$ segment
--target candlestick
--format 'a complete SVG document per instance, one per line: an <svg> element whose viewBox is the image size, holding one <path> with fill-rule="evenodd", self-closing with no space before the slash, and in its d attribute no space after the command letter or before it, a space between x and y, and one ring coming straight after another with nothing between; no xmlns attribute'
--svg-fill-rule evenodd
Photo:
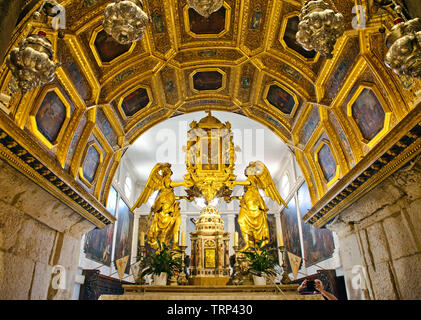
<svg viewBox="0 0 421 320"><path fill-rule="evenodd" d="M278 238L279 246L282 247L284 246L283 237L281 232L278 232Z"/></svg>
<svg viewBox="0 0 421 320"><path fill-rule="evenodd" d="M145 236L144 232L140 232L140 246L145 246L145 241L144 243L145 237Z"/></svg>
<svg viewBox="0 0 421 320"><path fill-rule="evenodd" d="M186 235L184 231L181 233L181 246L185 246L186 245L185 243L186 239Z"/></svg>
<svg viewBox="0 0 421 320"><path fill-rule="evenodd" d="M238 232L235 232L234 239L234 246L238 246L239 239L238 234Z"/></svg>

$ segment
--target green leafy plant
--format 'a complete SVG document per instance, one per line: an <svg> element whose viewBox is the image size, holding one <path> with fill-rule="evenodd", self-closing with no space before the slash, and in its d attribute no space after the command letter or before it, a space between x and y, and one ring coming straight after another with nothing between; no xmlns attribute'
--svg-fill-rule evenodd
<svg viewBox="0 0 421 320"><path fill-rule="evenodd" d="M180 271L182 266L180 252L179 250L171 250L167 247L165 243L158 242L160 248L154 253L152 253L145 257L143 261L142 265L146 267L142 272L141 277L151 274L159 275L162 273L167 273L170 278L176 271Z"/></svg>
<svg viewBox="0 0 421 320"><path fill-rule="evenodd" d="M276 273L276 268L278 264L276 257L270 253L268 249L262 246L263 242L259 242L256 247L252 247L242 253L248 258L249 266L248 272L252 274L261 277L264 273L268 276L276 276L277 272Z"/></svg>

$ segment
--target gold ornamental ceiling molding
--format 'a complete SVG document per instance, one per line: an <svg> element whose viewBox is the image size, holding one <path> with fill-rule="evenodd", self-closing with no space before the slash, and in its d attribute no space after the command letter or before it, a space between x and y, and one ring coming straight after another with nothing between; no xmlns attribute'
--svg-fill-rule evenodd
<svg viewBox="0 0 421 320"><path fill-rule="evenodd" d="M405 118L400 122L375 146L370 150L368 154L347 173L315 204L302 219L316 227L320 228L327 224L341 212L368 192L419 154L421 153L421 101L419 100L415 108L409 112Z"/></svg>
<svg viewBox="0 0 421 320"><path fill-rule="evenodd" d="M100 202L67 174L46 151L34 142L33 138L24 131L17 128L14 122L8 117L1 114L0 119L1 126L0 131L0 157L48 192L67 205L80 215L88 220L96 226L102 228L109 224L114 223L116 219L112 216Z"/></svg>

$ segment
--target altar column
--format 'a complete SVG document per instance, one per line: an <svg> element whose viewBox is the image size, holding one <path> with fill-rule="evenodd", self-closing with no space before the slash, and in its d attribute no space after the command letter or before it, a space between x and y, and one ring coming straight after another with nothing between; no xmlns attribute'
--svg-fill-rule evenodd
<svg viewBox="0 0 421 320"><path fill-rule="evenodd" d="M234 252L233 248L234 244L235 225L235 214L227 214L228 223L227 228L227 233L228 231L230 235L229 246L229 256L230 256L235 253Z"/></svg>

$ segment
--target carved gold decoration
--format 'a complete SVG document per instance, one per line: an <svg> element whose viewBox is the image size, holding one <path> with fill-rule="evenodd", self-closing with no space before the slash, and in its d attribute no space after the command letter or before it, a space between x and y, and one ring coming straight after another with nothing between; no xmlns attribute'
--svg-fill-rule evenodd
<svg viewBox="0 0 421 320"><path fill-rule="evenodd" d="M268 209L258 189L263 190L267 196L278 203L287 206L279 194L267 168L262 162L258 161L250 163L245 172L248 180L241 182L237 181L234 173L235 151L230 122L222 123L209 112L208 116L198 122L192 121L188 135L187 147L185 148L187 173L183 182L171 182L171 164L157 164L154 168L145 187L132 210L147 202L154 191L160 191L151 209L150 215L156 215L148 233L148 240L152 247L157 247L157 240L168 243L172 237L175 245L178 241L178 232L180 215L178 199L192 201L196 198L204 198L207 205L215 198L223 198L227 203L235 199L241 199L239 222L246 245L245 250L260 241L267 243L269 239L266 213ZM231 197L232 189L237 185L244 186L244 197ZM179 186L187 186L187 196L176 197L173 188Z"/></svg>
<svg viewBox="0 0 421 320"><path fill-rule="evenodd" d="M103 26L105 31L121 44L129 44L138 41L143 38L147 23L149 19L147 15L143 10L143 4L142 0L117 0L109 5L105 8Z"/></svg>
<svg viewBox="0 0 421 320"><path fill-rule="evenodd" d="M297 42L301 44L306 50L316 50L322 55L328 58L333 58L332 51L337 40L344 32L344 19L342 14L336 13L329 8L328 4L321 0L313 0L306 2L301 11L299 18L300 18L299 29L296 36Z"/></svg>
<svg viewBox="0 0 421 320"><path fill-rule="evenodd" d="M47 150L40 149L40 140L31 134L24 140L20 134L24 129L33 132L30 117L37 105L39 96L46 88L36 88L22 96L5 62L0 67L0 92L11 96L8 116L0 110L0 128L11 127L8 133L18 144L26 140L25 150L35 159L33 163L38 167L37 158L53 173L56 164L61 167L68 157L68 166L56 175L73 190L91 203L105 203L113 178L121 159L122 148L126 148L148 129L176 114L209 110L236 112L257 121L271 130L281 139L296 149L296 157L308 185L313 205L345 179L350 183L349 169L342 161L339 133L325 122L319 127L327 133L343 177L329 188L319 175L312 148L317 141L311 141L312 147L304 152L295 137L307 121L306 105L313 104L323 109L330 108L335 115L351 148L351 152L356 164L364 160L374 163L377 157L370 152L416 107L416 92L421 88L420 80L413 78L405 83L384 64L382 50L387 51L381 36L376 36L382 23L389 29L392 24L393 15L373 16L369 11L366 29L352 29L350 23L345 24L347 29L335 46L334 59L327 61L321 56L313 61L308 61L288 50L280 40L288 18L297 13L301 1L289 0L250 1L228 0L223 3L227 11L223 34L195 35L185 13L189 8L186 1L147 2L152 24L147 30L143 40L132 44L129 50L107 64L102 62L94 45L95 35L101 31L105 8L110 2L99 2L92 6L81 6L78 1L66 0L59 3L66 8L67 30L63 40L43 22L34 21L32 16L41 4L33 6L15 27L6 56L29 36L45 29L54 51L60 46L68 44L75 64L86 79L93 95L86 102L77 97L77 86L64 68L58 68L52 87L61 88L77 110L73 112L62 139L57 146ZM391 118L388 130L371 149L359 136L346 112L346 107L360 84L371 73L369 82L377 88L390 108ZM96 107L109 105L107 117L118 136L118 146L108 149L107 141L98 141L104 148L104 163L95 186L89 189L77 178L83 154L92 134L95 133ZM196 69L219 68L227 74L226 88L216 94L193 93L189 85L189 75ZM301 101L291 119L265 103L264 96L267 84L274 81L289 88ZM137 85L149 87L154 103L134 117L122 121L116 103ZM359 36L359 54L338 87L338 92L329 101L326 83L341 63L350 39ZM349 23L352 14L341 10L356 5L354 0L344 0L342 4L335 2ZM250 26L256 11L262 13L259 27L255 30ZM80 136L71 156L68 156L70 143L77 130ZM23 158L14 152L0 157L18 163ZM66 193L48 190L63 202L72 201ZM19 170L30 178L34 167L19 166ZM68 202L76 204L71 208L83 215L92 216L75 202ZM88 120L81 131L78 125L80 119ZM85 190L84 194L75 191L76 185ZM174 75L163 71L169 68L174 69ZM400 127L400 133L406 132L409 127ZM103 223L92 218L98 226ZM8 126L11 119L14 126Z"/></svg>
<svg viewBox="0 0 421 320"><path fill-rule="evenodd" d="M227 181L235 179L234 170L234 161L235 157L231 126L228 122L224 124L210 114L198 122L191 122L188 134L188 139L186 151L186 164L188 172L184 179L192 182L197 190L197 196L203 196L208 203L221 191ZM195 193L192 186L187 192Z"/></svg>

